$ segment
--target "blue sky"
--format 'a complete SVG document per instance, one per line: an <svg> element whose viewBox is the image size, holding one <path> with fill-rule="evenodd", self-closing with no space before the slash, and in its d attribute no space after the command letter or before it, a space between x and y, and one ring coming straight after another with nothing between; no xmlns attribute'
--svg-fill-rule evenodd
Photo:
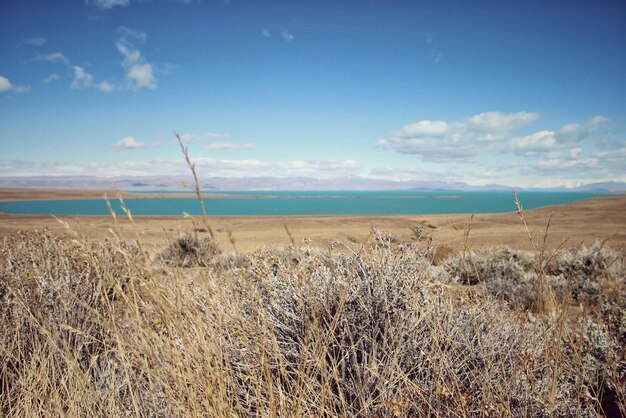
<svg viewBox="0 0 626 418"><path fill-rule="evenodd" d="M172 132L182 134L202 176L298 176L331 177L351 175L399 180L446 180L480 184L497 183L518 186L548 186L612 180L626 181L626 4L622 1L471 1L359 1L117 0L59 1L3 0L0 10L0 176L73 175L123 176L186 173Z"/></svg>

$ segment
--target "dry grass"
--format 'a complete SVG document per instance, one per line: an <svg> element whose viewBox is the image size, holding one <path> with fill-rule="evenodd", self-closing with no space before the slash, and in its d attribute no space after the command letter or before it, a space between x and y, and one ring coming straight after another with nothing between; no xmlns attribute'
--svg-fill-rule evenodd
<svg viewBox="0 0 626 418"><path fill-rule="evenodd" d="M432 263L434 248L427 242L396 244L391 236L376 232L363 247L346 250L340 242L328 249L305 246L269 249L244 255L227 254L208 239L183 235L158 254L144 254L136 243L120 240L91 244L78 240L70 243L45 231L4 237L0 246L0 396L0 412L6 416L397 416L590 416L624 414L624 345L626 317L623 255L601 246L565 252L550 262L548 277L559 306L549 314L529 314L533 282L525 277L538 274L533 258L506 248L452 256L437 266ZM576 303L584 308L571 314Z"/></svg>

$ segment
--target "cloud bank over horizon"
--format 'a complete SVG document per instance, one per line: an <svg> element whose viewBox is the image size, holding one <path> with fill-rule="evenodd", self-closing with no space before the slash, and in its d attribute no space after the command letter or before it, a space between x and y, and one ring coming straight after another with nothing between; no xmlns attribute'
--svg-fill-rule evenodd
<svg viewBox="0 0 626 418"><path fill-rule="evenodd" d="M520 131L529 129L542 118L539 113L521 111L512 113L486 112L467 117L460 121L422 120L408 124L373 144L373 148L383 152L393 151L415 157L430 164L403 166L369 165L354 159L330 160L306 158L289 161L266 161L255 158L216 158L226 152L254 152L258 144L235 142L230 134L211 132L199 135L188 133L179 135L182 141L192 149L192 159L201 175L209 177L303 177L322 178L359 177L364 179L398 181L437 181L462 182L472 185L498 184L515 187L573 187L584 184L607 181L626 181L626 146L621 138L623 129L604 116L597 115L578 123L569 123L551 130L543 129L519 135ZM185 175L188 169L181 158L158 158L145 161L129 160L106 163L94 161L80 163L48 159L38 161L0 159L0 176L59 176L92 175L104 177L169 175ZM133 136L127 136L112 144L112 148L121 151L131 151L136 157L152 148L170 147L171 154L179 153L174 140L145 142ZM498 155L514 157L514 161L502 163ZM201 155L207 152L213 156L207 157Z"/></svg>
<svg viewBox="0 0 626 418"><path fill-rule="evenodd" d="M185 134L179 135L185 144L192 144L192 160L203 177L309 177L326 179L352 176L375 180L406 181L437 181L462 182L472 185L498 184L515 187L570 187L604 181L626 181L626 147L622 141L604 141L602 147L590 147L589 143L597 143L614 126L608 118L598 115L580 123L570 123L553 130L540 130L521 136L515 134L520 130L528 128L541 117L538 113L520 112L506 114L498 112L487 112L467 117L461 121L421 120L407 125L375 143L375 148L412 155L435 164L424 168L415 164L407 167L368 165L353 159L334 160L302 159L287 161L265 161L254 158L230 159L217 158L218 153L236 151L254 151L257 144L233 142L230 135L210 132L203 135ZM140 161L127 160L108 163L91 162L75 163L47 159L38 161L0 159L0 176L79 175L94 175L104 177L130 176L185 175L188 169L181 158ZM169 145L175 154L174 142L155 141L148 143L128 135L112 145L114 149L143 153L145 149ZM512 162L501 163L497 157L487 158L488 163L476 162L484 155L509 155L518 159ZM202 153L204 149L216 157L193 156L194 151ZM460 164L455 169L448 166L451 161Z"/></svg>

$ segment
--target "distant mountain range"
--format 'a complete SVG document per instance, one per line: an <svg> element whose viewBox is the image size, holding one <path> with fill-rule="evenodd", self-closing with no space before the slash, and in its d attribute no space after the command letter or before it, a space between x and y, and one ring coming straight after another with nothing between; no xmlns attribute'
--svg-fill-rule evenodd
<svg viewBox="0 0 626 418"><path fill-rule="evenodd" d="M297 190L313 191L328 190L361 190L365 191L382 190L447 191L506 191L515 189L510 186L494 184L475 186L462 182L428 181L397 181L367 178L355 176L325 179L302 177L283 178L271 177L227 178L200 178L201 188L206 191L274 191ZM185 190L184 184L191 185L193 179L184 177L162 176L105 178L92 176L33 176L31 177L0 177L0 187L21 188L95 189L112 189L144 191L155 190ZM572 188L561 187L543 188L514 188L518 190L536 191L587 192L608 193L626 191L626 182L601 182L588 184Z"/></svg>

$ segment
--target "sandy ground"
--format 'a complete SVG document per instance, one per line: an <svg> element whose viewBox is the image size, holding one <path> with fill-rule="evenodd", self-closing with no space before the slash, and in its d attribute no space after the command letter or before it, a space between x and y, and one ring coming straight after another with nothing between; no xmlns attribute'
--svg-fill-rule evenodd
<svg viewBox="0 0 626 418"><path fill-rule="evenodd" d="M470 215L397 215L393 216L274 216L210 217L206 220L226 250L235 248L243 252L275 244L290 245L291 237L298 246L307 237L314 245L326 246L332 241L341 241L354 249L367 240L372 227L388 232L400 241L414 241L418 227L431 236L436 245L459 249L464 245L464 231L470 219ZM598 198L568 204L525 211L525 218L534 238L542 240L546 224L552 213L547 239L548 248L556 248L565 240L565 247L593 244L596 240L605 240L613 247L626 248L626 196L608 199ZM525 227L516 213L500 214L476 214L472 220L467 245L473 248L486 246L507 245L526 250L532 249ZM205 227L201 218L146 216L134 218L134 226L127 218L118 218L119 232L124 238L132 239L138 236L147 247L158 248L180 233L198 228L201 232ZM48 229L71 236L66 226L50 216L0 214L0 236L19 231ZM90 239L112 238L116 227L110 216L66 216L60 218L74 231ZM0 189L0 201L21 199L26 195L47 199L101 198L103 190L46 190L36 195L32 190Z"/></svg>

